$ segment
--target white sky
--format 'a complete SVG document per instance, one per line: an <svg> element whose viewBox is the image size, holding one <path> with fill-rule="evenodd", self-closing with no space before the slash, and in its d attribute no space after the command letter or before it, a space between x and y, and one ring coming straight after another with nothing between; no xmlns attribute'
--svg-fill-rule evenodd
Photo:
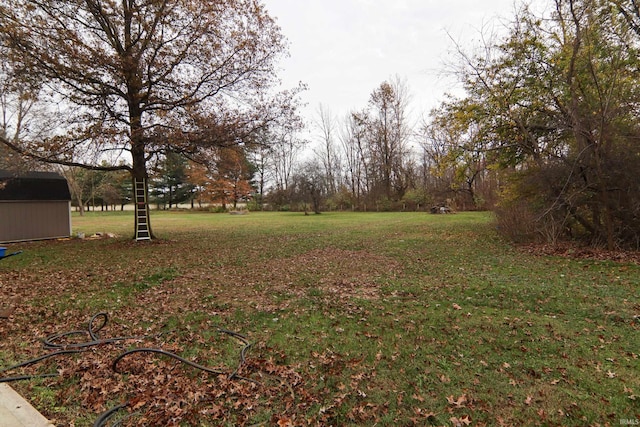
<svg viewBox="0 0 640 427"><path fill-rule="evenodd" d="M280 75L285 87L295 86L300 80L310 87L303 95L303 100L308 103L305 112L306 118L315 119L319 104L341 119L350 111L366 108L371 93L384 81L397 76L406 81L411 98L411 115L416 118L426 114L444 99L444 93L455 89L455 80L443 76L445 62L454 60L454 44L447 34L466 47L477 43L482 29L502 27L505 20L510 22L514 15L514 0L263 0L271 16L275 17L284 34L289 40L291 57L280 64L284 69Z"/></svg>

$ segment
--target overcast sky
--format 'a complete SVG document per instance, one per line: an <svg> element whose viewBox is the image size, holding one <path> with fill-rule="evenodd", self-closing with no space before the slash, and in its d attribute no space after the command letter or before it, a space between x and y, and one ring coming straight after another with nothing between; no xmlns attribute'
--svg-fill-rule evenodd
<svg viewBox="0 0 640 427"><path fill-rule="evenodd" d="M412 116L417 117L426 114L442 100L444 93L454 89L454 80L443 76L444 62L453 59L454 44L447 33L456 41L468 46L478 41L482 29L498 28L514 16L514 0L263 0L270 14L274 17L289 41L291 57L281 64L285 68L281 74L286 87L294 86L299 80L309 85L309 89L302 97L309 104L305 112L305 116L314 116L320 104L341 119L349 112L366 107L370 94L384 81L397 75L407 83L411 97Z"/></svg>

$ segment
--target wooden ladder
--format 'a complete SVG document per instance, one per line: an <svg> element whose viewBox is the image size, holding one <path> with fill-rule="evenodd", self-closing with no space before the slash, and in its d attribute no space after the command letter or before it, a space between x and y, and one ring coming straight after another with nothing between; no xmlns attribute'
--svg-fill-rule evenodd
<svg viewBox="0 0 640 427"><path fill-rule="evenodd" d="M135 197L135 204L136 226L135 237L137 241L144 240L151 240L151 235L148 222L147 221L148 215L147 192L145 179L134 179Z"/></svg>

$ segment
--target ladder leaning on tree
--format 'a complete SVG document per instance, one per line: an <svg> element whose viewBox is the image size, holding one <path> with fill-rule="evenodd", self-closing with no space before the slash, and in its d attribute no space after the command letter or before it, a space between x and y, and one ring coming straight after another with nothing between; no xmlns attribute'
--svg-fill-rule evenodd
<svg viewBox="0 0 640 427"><path fill-rule="evenodd" d="M148 222L148 209L147 196L146 179L134 179L135 197L135 240L151 240L151 234Z"/></svg>

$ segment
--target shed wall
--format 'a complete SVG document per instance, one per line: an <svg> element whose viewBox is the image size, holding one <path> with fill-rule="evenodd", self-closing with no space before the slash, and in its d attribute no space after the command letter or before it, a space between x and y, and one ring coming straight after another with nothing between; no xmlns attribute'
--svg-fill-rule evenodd
<svg viewBox="0 0 640 427"><path fill-rule="evenodd" d="M14 201L4 202L0 201L0 242L5 242L46 239L71 236L70 207L70 201Z"/></svg>

